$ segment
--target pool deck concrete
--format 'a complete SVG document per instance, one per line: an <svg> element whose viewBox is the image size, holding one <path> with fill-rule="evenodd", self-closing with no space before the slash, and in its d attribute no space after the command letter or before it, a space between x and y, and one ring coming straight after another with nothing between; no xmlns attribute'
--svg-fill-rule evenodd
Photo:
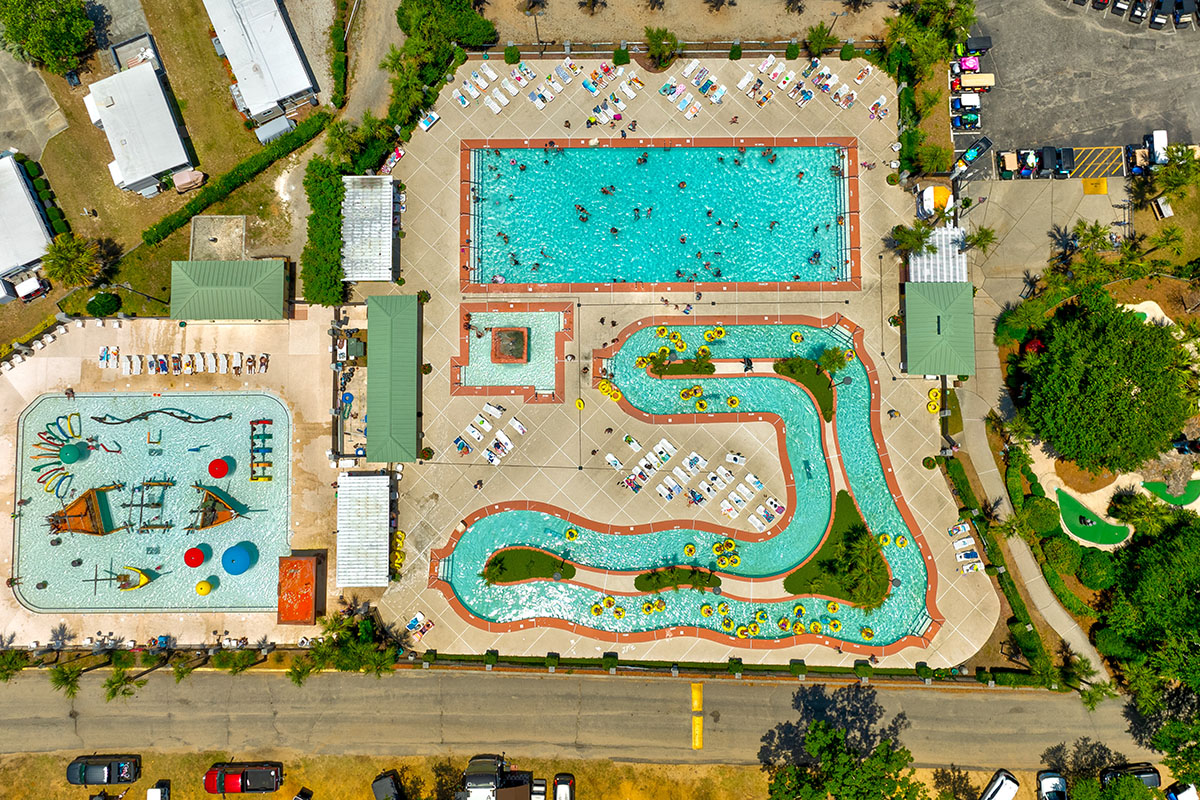
<svg viewBox="0 0 1200 800"><path fill-rule="evenodd" d="M731 88L722 105L705 104L698 118L688 121L656 91L678 68L661 75L640 74L647 86L628 105L623 122L636 120L640 138L747 137L850 137L857 141L858 159L882 168L859 171L861 291L825 287L803 292L727 284L695 293L695 288L633 292L608 289L539 294L534 286L488 287L489 300L530 302L565 298L576 303L573 339L564 345L564 403L527 405L507 398L505 420L515 413L528 430L498 468L488 465L479 451L460 458L451 443L481 411L485 398L452 396L450 363L461 351L461 306L479 299L461 292L461 195L461 139L550 140L569 133L619 142L619 130L603 126L585 130L584 122L595 101L577 78L541 112L521 93L496 116L478 101L463 110L446 93L436 109L442 118L428 133L416 133L396 171L408 191L400 258L406 285L358 286L360 294L429 290L433 299L424 306L423 359L434 367L423 386L423 443L435 451L432 461L409 467L399 488L399 527L407 532L408 559L401 579L387 590L381 604L386 616L406 620L419 610L436 623L420 644L444 652L480 652L494 647L507 654L594 656L612 650L627 658L720 661L735 655L753 663L803 658L810 664L849 664L862 656L814 642L783 648L747 648L681 633L649 642L611 642L589 637L585 632L518 623L514 630L495 634L459 616L430 579L429 553L446 545L456 528L482 507L517 501L542 503L618 527L673 521L716 527L727 521L711 503L699 509L668 505L652 490L634 495L621 486L603 454L631 454L620 438L630 433L646 446L666 436L682 453L697 451L715 465L729 452L741 452L771 493L782 494L785 486L775 428L769 421L744 420L699 426L662 425L630 415L622 405L606 401L591 388L592 376L583 374L596 352L615 343L623 329L653 315L802 315L822 319L843 315L862 328L862 351L873 359L879 378L879 408L901 411L896 420L880 414L877 425L894 469L895 481L925 539L938 575L935 604L943 623L928 646L913 646L878 659L881 666L959 665L992 635L1000 604L988 576L959 574L947 529L958 517L941 474L921 468L920 460L939 451L937 418L923 411L931 381L902 374L899 333L886 322L898 309L899 261L884 247L884 237L895 224L912 221L913 198L885 182L896 139L895 111L883 121L869 119L869 105L880 94L894 107L895 86L877 72L857 88L861 99L852 110L839 110L820 92L803 110L780 94L762 109L733 88L751 63L714 59L702 62ZM834 62L848 84L862 64ZM555 62L526 61L543 78ZM468 77L474 62L457 73L452 87ZM588 74L600 63L576 59ZM503 77L511 68L491 62Z"/></svg>
<svg viewBox="0 0 1200 800"><path fill-rule="evenodd" d="M310 380L314 370L328 361L328 311L314 308L307 318L275 323L235 324L190 323L183 329L173 320L124 320L120 328L97 327L94 320L82 329L72 323L50 343L0 375L0 410L11 423L0 430L0 507L12 513L14 505L17 430L16 419L28 403L43 393L62 392L69 387L77 392L267 390L281 397L293 415L291 541L292 550L328 549L332 557L335 551L334 472L328 467L330 383ZM154 636L169 635L180 645L213 644L213 630L221 636L288 643L315 631L311 626L277 626L275 613L195 613L191 611L141 613L35 614L20 606L9 588L0 591L0 636L18 646L48 643L51 629L63 624L74 636L73 645L113 632L113 639L143 643ZM121 368L100 369L96 355L102 346L119 347L122 355L198 352L268 353L271 357L268 373L234 375L206 374L171 376L123 375ZM0 536L0 575L9 576L12 568L12 535ZM332 562L328 571L328 594L337 598ZM187 540L178 540L180 554Z"/></svg>

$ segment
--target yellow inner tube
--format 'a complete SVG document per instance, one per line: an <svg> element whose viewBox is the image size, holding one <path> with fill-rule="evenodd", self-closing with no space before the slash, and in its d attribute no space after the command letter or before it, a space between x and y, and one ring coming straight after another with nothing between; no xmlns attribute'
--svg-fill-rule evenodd
<svg viewBox="0 0 1200 800"><path fill-rule="evenodd" d="M838 613L840 608L839 604L835 601L829 601L827 604L827 609L829 613L834 614Z"/></svg>
<svg viewBox="0 0 1200 800"><path fill-rule="evenodd" d="M736 634L737 638L742 639L746 639L748 632L747 626L739 626L736 630Z"/></svg>
<svg viewBox="0 0 1200 800"><path fill-rule="evenodd" d="M748 628L750 635L756 636L760 633L760 628L757 622L749 624Z"/></svg>
<svg viewBox="0 0 1200 800"><path fill-rule="evenodd" d="M714 329L714 333L717 338L723 338L725 335L725 329L719 326Z"/></svg>
<svg viewBox="0 0 1200 800"><path fill-rule="evenodd" d="M713 332L710 330L705 332L703 335L704 340L710 342L714 341L717 338Z"/></svg>
<svg viewBox="0 0 1200 800"><path fill-rule="evenodd" d="M801 343L804 339L803 334L799 331L794 331L791 335L791 341L794 343Z"/></svg>
<svg viewBox="0 0 1200 800"><path fill-rule="evenodd" d="M723 542L715 542L712 546L712 551L715 555L719 555L723 552L724 548Z"/></svg>
<svg viewBox="0 0 1200 800"><path fill-rule="evenodd" d="M601 380L598 384L597 389L603 393L607 393L612 387L612 384L607 380Z"/></svg>
<svg viewBox="0 0 1200 800"><path fill-rule="evenodd" d="M822 631L822 627L820 623L816 621L812 621L809 626L809 631L814 634L820 634Z"/></svg>
<svg viewBox="0 0 1200 800"><path fill-rule="evenodd" d="M726 538L723 543L723 548L728 551L734 549L736 545L735 541L731 538Z"/></svg>
<svg viewBox="0 0 1200 800"><path fill-rule="evenodd" d="M623 396L621 392L615 390L609 395L610 399L614 402L619 402Z"/></svg>
<svg viewBox="0 0 1200 800"><path fill-rule="evenodd" d="M778 621L778 627L783 631L787 631L791 629L791 620L786 617L781 617Z"/></svg>
<svg viewBox="0 0 1200 800"><path fill-rule="evenodd" d="M576 408L580 410L583 410L585 406L584 400L582 398L578 398L575 402Z"/></svg>
<svg viewBox="0 0 1200 800"><path fill-rule="evenodd" d="M740 557L735 553L728 556L729 566L733 567L737 567L740 563Z"/></svg>
<svg viewBox="0 0 1200 800"><path fill-rule="evenodd" d="M865 627L861 629L860 633L863 639L869 641L873 639L874 633L872 629L868 627Z"/></svg>
<svg viewBox="0 0 1200 800"><path fill-rule="evenodd" d="M577 539L578 535L577 529L572 528L568 528L565 532L565 537L567 541L573 541Z"/></svg>
<svg viewBox="0 0 1200 800"><path fill-rule="evenodd" d="M689 543L685 545L683 551L686 556L691 556L695 555L696 549L694 544Z"/></svg>
<svg viewBox="0 0 1200 800"><path fill-rule="evenodd" d="M937 401L931 401L927 403L927 411L932 414L938 413L940 409L940 403Z"/></svg>
<svg viewBox="0 0 1200 800"><path fill-rule="evenodd" d="M602 602L604 607L608 608L612 608L615 604L615 599L610 596L605 596Z"/></svg>
<svg viewBox="0 0 1200 800"><path fill-rule="evenodd" d="M794 616L799 617L803 616L805 614L805 610L802 604L796 604L793 609Z"/></svg>
<svg viewBox="0 0 1200 800"><path fill-rule="evenodd" d="M727 400L727 405L731 408L735 409L739 407L740 403L740 399L736 396L730 396Z"/></svg>
<svg viewBox="0 0 1200 800"><path fill-rule="evenodd" d="M729 558L723 554L717 557L717 563L718 567L724 568L729 565Z"/></svg>
<svg viewBox="0 0 1200 800"><path fill-rule="evenodd" d="M692 396L699 398L703 395L703 389L701 385L696 385L691 388Z"/></svg>
<svg viewBox="0 0 1200 800"><path fill-rule="evenodd" d="M846 351L846 361L853 361L856 357L856 352L852 349Z"/></svg>
<svg viewBox="0 0 1200 800"><path fill-rule="evenodd" d="M677 351L681 352L685 352L687 349L687 343L681 340L676 342L675 343L675 347Z"/></svg>
<svg viewBox="0 0 1200 800"><path fill-rule="evenodd" d="M591 607L591 612L593 616L599 616L603 613L603 609L600 604L593 604Z"/></svg>
<svg viewBox="0 0 1200 800"><path fill-rule="evenodd" d="M797 619L792 625L791 629L793 633L798 635L804 633L805 628L803 622Z"/></svg>
<svg viewBox="0 0 1200 800"><path fill-rule="evenodd" d="M666 602L660 597L654 601L654 606L655 610L659 611L663 611L666 607Z"/></svg>
<svg viewBox="0 0 1200 800"><path fill-rule="evenodd" d="M668 328L665 326L660 326L656 328L656 333L659 338L664 338L668 336L669 332Z"/></svg>
<svg viewBox="0 0 1200 800"><path fill-rule="evenodd" d="M618 619L622 619L625 615L625 611L623 607L617 607L613 608L613 614L614 618Z"/></svg>
<svg viewBox="0 0 1200 800"><path fill-rule="evenodd" d="M908 541L906 537L900 536L896 540L896 546L899 548L904 548L908 546Z"/></svg>
<svg viewBox="0 0 1200 800"><path fill-rule="evenodd" d="M653 611L653 604L648 601L643 604L642 609L643 613L647 615L651 614Z"/></svg>
<svg viewBox="0 0 1200 800"><path fill-rule="evenodd" d="M722 630L728 632L733 630L734 624L732 620L728 618L723 618L721 625Z"/></svg>
<svg viewBox="0 0 1200 800"><path fill-rule="evenodd" d="M834 619L829 624L830 631L835 633L840 631L842 626L840 620Z"/></svg>
<svg viewBox="0 0 1200 800"><path fill-rule="evenodd" d="M939 400L941 397L941 392L939 388L933 387L928 392L928 400Z"/></svg>
<svg viewBox="0 0 1200 800"><path fill-rule="evenodd" d="M700 412L706 411L708 407L707 401L702 399L698 399L695 404L695 409Z"/></svg>
<svg viewBox="0 0 1200 800"><path fill-rule="evenodd" d="M713 609L711 605L707 604L703 604L701 608L701 613L703 617L711 617L713 613Z"/></svg>
<svg viewBox="0 0 1200 800"><path fill-rule="evenodd" d="M721 602L718 606L718 611L723 615L729 614L729 607L727 603Z"/></svg>
<svg viewBox="0 0 1200 800"><path fill-rule="evenodd" d="M764 623L768 620L768 615L766 611L760 608L755 614L755 618L757 622Z"/></svg>
<svg viewBox="0 0 1200 800"><path fill-rule="evenodd" d="M707 356L711 354L711 349L705 345L701 345L697 350L697 356Z"/></svg>
<svg viewBox="0 0 1200 800"><path fill-rule="evenodd" d="M670 352L670 348L666 345L664 345L659 348L657 352L659 356L667 356Z"/></svg>
<svg viewBox="0 0 1200 800"><path fill-rule="evenodd" d="M635 366L639 368L643 368L647 366L648 360L643 356L639 356L635 361Z"/></svg>
<svg viewBox="0 0 1200 800"><path fill-rule="evenodd" d="M679 393L680 398L684 400L691 398L691 389L682 389Z"/></svg>
<svg viewBox="0 0 1200 800"><path fill-rule="evenodd" d="M891 538L890 534L886 533L882 533L879 537L879 542L881 546L886 546L891 543Z"/></svg>

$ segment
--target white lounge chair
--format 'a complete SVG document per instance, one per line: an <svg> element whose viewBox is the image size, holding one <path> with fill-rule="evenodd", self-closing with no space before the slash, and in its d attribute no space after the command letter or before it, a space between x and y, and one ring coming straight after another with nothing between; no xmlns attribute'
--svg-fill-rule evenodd
<svg viewBox="0 0 1200 800"><path fill-rule="evenodd" d="M758 65L758 73L765 73L776 63L776 57L772 54L768 54L766 58Z"/></svg>
<svg viewBox="0 0 1200 800"><path fill-rule="evenodd" d="M725 95L727 92L727 87L723 84L709 97L711 104L721 104Z"/></svg>
<svg viewBox="0 0 1200 800"><path fill-rule="evenodd" d="M237 352L232 354L231 359L231 369L236 370L241 370L243 363L243 352Z"/></svg>
<svg viewBox="0 0 1200 800"><path fill-rule="evenodd" d="M132 373L132 356L126 355L122 361L121 366L121 371L123 375L128 376Z"/></svg>
<svg viewBox="0 0 1200 800"><path fill-rule="evenodd" d="M508 93L510 97L516 97L519 93L520 90L515 86L512 83L507 77L501 81L502 88Z"/></svg>
<svg viewBox="0 0 1200 800"><path fill-rule="evenodd" d="M786 62L782 60L776 62L769 75L769 79L772 83L778 81L786 68Z"/></svg>
<svg viewBox="0 0 1200 800"><path fill-rule="evenodd" d="M544 102L548 103L554 100L555 95L550 92L546 87L545 84L540 84L537 88L537 92Z"/></svg>
<svg viewBox="0 0 1200 800"><path fill-rule="evenodd" d="M490 97L484 97L484 104L491 110L494 115L498 115L501 111L501 107Z"/></svg>
<svg viewBox="0 0 1200 800"><path fill-rule="evenodd" d="M480 75L478 71L472 71L471 76L471 80L478 86L480 90L486 90L488 87L488 81Z"/></svg>
<svg viewBox="0 0 1200 800"><path fill-rule="evenodd" d="M755 513L750 513L748 516L748 520L753 528L758 532L761 533L765 531L765 526L761 519Z"/></svg>
<svg viewBox="0 0 1200 800"><path fill-rule="evenodd" d="M744 91L753 79L753 72L747 71L741 80L740 79L736 87L738 91Z"/></svg>
<svg viewBox="0 0 1200 800"><path fill-rule="evenodd" d="M477 99L481 96L479 90L472 84L468 81L464 80L461 86L462 90L468 94L473 99Z"/></svg>
<svg viewBox="0 0 1200 800"><path fill-rule="evenodd" d="M494 88L490 93L492 98L501 106L507 106L510 102L509 98L498 88Z"/></svg>
<svg viewBox="0 0 1200 800"><path fill-rule="evenodd" d="M550 88L557 92L563 92L563 85L557 81L552 73L547 75L547 81L546 81Z"/></svg>
<svg viewBox="0 0 1200 800"><path fill-rule="evenodd" d="M683 78L689 78L694 73L699 66L699 60L694 58L685 68L683 71Z"/></svg>
<svg viewBox="0 0 1200 800"><path fill-rule="evenodd" d="M503 414L503 410L491 403L485 403L483 410L496 419L500 419Z"/></svg>
<svg viewBox="0 0 1200 800"><path fill-rule="evenodd" d="M690 120L695 118L701 109L701 107L698 102L695 102L689 106L685 112L685 118Z"/></svg>
<svg viewBox="0 0 1200 800"><path fill-rule="evenodd" d="M228 374L229 370L229 361L228 356L224 353L218 354L218 374Z"/></svg>
<svg viewBox="0 0 1200 800"><path fill-rule="evenodd" d="M636 98L636 92L629 83L628 81L620 83L620 90L625 96L631 99Z"/></svg>
<svg viewBox="0 0 1200 800"><path fill-rule="evenodd" d="M456 88L452 93L453 98L461 107L465 108L469 106L469 100L462 94L461 90Z"/></svg>
<svg viewBox="0 0 1200 800"><path fill-rule="evenodd" d="M531 90L528 96L531 102L540 110L544 110L546 106L544 101L538 96L537 90Z"/></svg>
<svg viewBox="0 0 1200 800"><path fill-rule="evenodd" d="M494 81L498 79L498 75L494 71L487 62L483 62L480 66L480 72L490 80Z"/></svg>
<svg viewBox="0 0 1200 800"><path fill-rule="evenodd" d="M693 95L691 92L687 92L681 100L676 105L677 110L683 112L693 101Z"/></svg>

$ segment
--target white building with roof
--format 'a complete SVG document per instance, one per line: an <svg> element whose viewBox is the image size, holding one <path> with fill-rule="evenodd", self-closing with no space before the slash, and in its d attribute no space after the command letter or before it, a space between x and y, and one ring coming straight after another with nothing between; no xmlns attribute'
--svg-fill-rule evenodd
<svg viewBox="0 0 1200 800"><path fill-rule="evenodd" d="M393 277L397 198L391 177L387 175L372 176L346 176L342 178L345 190L342 206L342 248L344 281L391 281Z"/></svg>
<svg viewBox="0 0 1200 800"><path fill-rule="evenodd" d="M0 161L0 220L4 220L0 227L0 277L9 277L38 266L51 239L51 233L42 207L22 166L12 156L1 156Z"/></svg>
<svg viewBox="0 0 1200 800"><path fill-rule="evenodd" d="M390 504L391 480L388 474L369 475L340 473L337 484L337 523L336 584L337 588L387 587L389 579L389 566Z"/></svg>
<svg viewBox="0 0 1200 800"><path fill-rule="evenodd" d="M84 99L91 121L105 133L115 160L108 165L114 184L124 190L139 192L148 198L159 192L159 176L190 168L193 164L180 135L179 123L174 116L158 74L151 63L145 62L92 84Z"/></svg>
<svg viewBox="0 0 1200 800"><path fill-rule="evenodd" d="M277 0L203 0L217 38L218 49L227 59L238 82L231 87L237 107L258 123L264 122L284 114L287 106L307 101L315 95L313 83Z"/></svg>
<svg viewBox="0 0 1200 800"><path fill-rule="evenodd" d="M934 228L929 242L937 249L933 253L910 254L908 261L908 281L922 283L962 283L969 282L968 266L964 249L965 233L963 229L951 226Z"/></svg>

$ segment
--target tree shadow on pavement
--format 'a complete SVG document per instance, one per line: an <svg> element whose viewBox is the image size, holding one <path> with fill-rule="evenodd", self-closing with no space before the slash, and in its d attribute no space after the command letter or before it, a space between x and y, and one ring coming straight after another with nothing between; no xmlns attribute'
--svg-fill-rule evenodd
<svg viewBox="0 0 1200 800"><path fill-rule="evenodd" d="M979 797L980 789L972 783L969 773L953 764L947 769L935 769L932 774L935 797L939 800L975 800Z"/></svg>
<svg viewBox="0 0 1200 800"><path fill-rule="evenodd" d="M1138 745L1147 748L1153 748L1152 737L1166 722L1174 720L1188 720L1200 714L1200 696L1191 690L1183 687L1175 687L1162 692L1161 709L1150 713L1145 713L1140 710L1134 700L1127 701L1123 713L1128 725L1128 732Z"/></svg>
<svg viewBox="0 0 1200 800"><path fill-rule="evenodd" d="M858 684L847 685L830 693L823 684L801 687L793 697L792 706L798 713L797 720L781 723L764 734L759 752L759 762L765 770L788 764L807 764L811 761L804 749L804 738L811 722L822 721L845 730L847 745L865 756L886 738L896 742L901 731L911 725L903 711L885 724L880 724L886 712L879 702L875 688Z"/></svg>
<svg viewBox="0 0 1200 800"><path fill-rule="evenodd" d="M1104 768L1126 764L1129 760L1121 753L1113 750L1103 743L1092 740L1088 737L1080 737L1071 748L1064 743L1047 748L1041 755L1042 762L1050 769L1062 774L1070 786L1083 779L1094 777Z"/></svg>

